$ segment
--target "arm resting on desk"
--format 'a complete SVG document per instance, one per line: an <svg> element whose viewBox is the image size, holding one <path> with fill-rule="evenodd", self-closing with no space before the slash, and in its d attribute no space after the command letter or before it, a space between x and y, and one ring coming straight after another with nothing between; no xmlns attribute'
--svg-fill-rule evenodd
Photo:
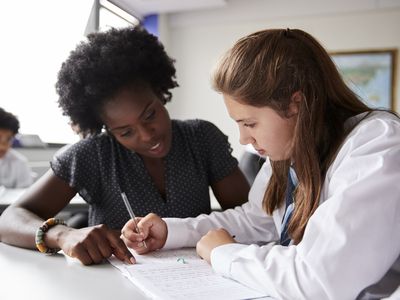
<svg viewBox="0 0 400 300"><path fill-rule="evenodd" d="M46 219L54 216L64 208L74 196L77 193L63 181L55 176L53 172L50 170L25 192L22 197L8 207L0 217L0 240L7 243L26 248L35 248L35 243L34 239L36 230ZM55 233L57 232L56 227L46 235L46 241L49 247L57 247L56 241L57 237Z"/></svg>
<svg viewBox="0 0 400 300"><path fill-rule="evenodd" d="M77 192L61 179L54 175L53 171L50 170L31 187L27 191L19 200L6 209L0 219L0 241L21 247L30 248L35 248L35 232L42 224L44 220L54 216L64 208ZM113 254L119 259L128 263L134 263L132 255L119 237L120 231L110 229L105 225L100 225L79 229L75 229L61 225L57 225L48 230L45 235L44 240L47 247L52 248L60 248L67 254L78 259L85 265L102 262L104 258L108 258Z"/></svg>

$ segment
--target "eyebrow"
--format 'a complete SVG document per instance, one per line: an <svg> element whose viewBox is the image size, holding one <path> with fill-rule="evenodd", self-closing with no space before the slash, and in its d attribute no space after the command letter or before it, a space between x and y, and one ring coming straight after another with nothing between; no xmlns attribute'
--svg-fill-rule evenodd
<svg viewBox="0 0 400 300"><path fill-rule="evenodd" d="M242 119L234 120L238 123L247 122L253 118L243 118L245 119Z"/></svg>
<svg viewBox="0 0 400 300"><path fill-rule="evenodd" d="M154 100L152 101L146 105L146 106L140 114L139 117L139 119L141 119L150 106L154 103ZM110 129L110 131L119 130L124 129L130 126L131 125L122 125L124 126L120 126Z"/></svg>

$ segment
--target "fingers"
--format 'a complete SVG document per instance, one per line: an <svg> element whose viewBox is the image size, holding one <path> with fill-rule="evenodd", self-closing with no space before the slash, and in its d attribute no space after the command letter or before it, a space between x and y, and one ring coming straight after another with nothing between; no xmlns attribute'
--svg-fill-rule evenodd
<svg viewBox="0 0 400 300"><path fill-rule="evenodd" d="M134 264L137 262L136 261L132 254L119 236L119 232L117 231L113 231L108 237L109 240L113 249L113 254L120 260L125 262L129 264Z"/></svg>
<svg viewBox="0 0 400 300"><path fill-rule="evenodd" d="M153 228L153 223L152 219L150 215L149 215L145 217L138 223L139 230L144 240L145 239L149 236L152 226Z"/></svg>
<svg viewBox="0 0 400 300"><path fill-rule="evenodd" d="M102 262L104 258L106 258L110 256L104 257L102 254L99 248L94 241L90 240L88 240L85 246L86 246L87 253L88 253L92 261L92 263L98 264Z"/></svg>
<svg viewBox="0 0 400 300"><path fill-rule="evenodd" d="M167 227L165 221L155 214L151 213L146 216L142 218L138 218L130 220L126 223L121 232L122 233L121 238L128 247L133 249L139 254L143 254L155 250L162 248L164 246L167 236ZM135 221L139 221L136 226Z"/></svg>
<svg viewBox="0 0 400 300"><path fill-rule="evenodd" d="M69 254L68 252L68 255L74 258L77 258L81 263L85 265L89 265L93 264L93 261L90 255L87 251L83 244L79 244L72 249L71 250Z"/></svg>
<svg viewBox="0 0 400 300"><path fill-rule="evenodd" d="M151 237L142 242L138 242L133 249L139 254L144 254L152 251L157 250L161 247L159 247L159 241L155 238ZM146 245L144 245L144 243L145 241Z"/></svg>
<svg viewBox="0 0 400 300"><path fill-rule="evenodd" d="M196 243L196 251L199 256L203 259L204 248L203 244L204 236Z"/></svg>
<svg viewBox="0 0 400 300"><path fill-rule="evenodd" d="M105 258L109 258L113 254L119 259L129 264L132 264L136 262L132 255L124 243L119 237L119 231L111 230L105 225L98 225L96 226L90 227L74 231L68 242L64 252L70 256L79 259L84 265L97 264L102 262Z"/></svg>
<svg viewBox="0 0 400 300"><path fill-rule="evenodd" d="M134 241L131 235L131 239L129 240L122 235L121 234L121 239L126 246L134 250L135 250L135 252L139 254L143 254L148 252L152 250L154 248L150 247L149 241L151 240L147 240L145 241L141 235L137 235L137 239L136 237Z"/></svg>
<svg viewBox="0 0 400 300"><path fill-rule="evenodd" d="M145 238L149 235L149 227L151 227L151 224L146 223L145 218L137 218L134 220L132 219L128 221L122 229L121 232L121 238L124 242L129 248L135 249L143 247L145 242L144 243ZM144 222L142 221L140 220L144 220ZM137 222L139 223L135 223L135 221Z"/></svg>
<svg viewBox="0 0 400 300"><path fill-rule="evenodd" d="M144 235L143 233L139 233L134 230L133 230L125 225L121 232L122 234L123 239L130 248L129 242L142 242L144 239Z"/></svg>
<svg viewBox="0 0 400 300"><path fill-rule="evenodd" d="M222 245L231 243L235 243L235 241L226 229L220 228L221 229L211 230L199 240L196 246L196 250L199 256L205 260L210 263L210 256L213 249Z"/></svg>
<svg viewBox="0 0 400 300"><path fill-rule="evenodd" d="M113 250L110 244L101 234L95 236L95 242L100 253L103 259L104 258L108 258L113 254Z"/></svg>

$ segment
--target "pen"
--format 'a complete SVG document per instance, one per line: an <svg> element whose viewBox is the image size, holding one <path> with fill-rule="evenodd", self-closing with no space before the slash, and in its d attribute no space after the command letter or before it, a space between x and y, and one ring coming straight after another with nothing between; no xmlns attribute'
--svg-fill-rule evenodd
<svg viewBox="0 0 400 300"><path fill-rule="evenodd" d="M138 226L135 218L136 218L135 214L134 214L130 204L129 203L128 199L125 193L123 192L122 191L121 195L125 205L131 218L134 222L136 231L140 234L141 233ZM146 249L147 247L146 242L143 239L143 244Z"/></svg>

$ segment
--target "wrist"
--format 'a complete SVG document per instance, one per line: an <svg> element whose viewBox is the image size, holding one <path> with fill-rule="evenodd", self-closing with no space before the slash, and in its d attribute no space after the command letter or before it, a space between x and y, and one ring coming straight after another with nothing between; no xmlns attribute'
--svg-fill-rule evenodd
<svg viewBox="0 0 400 300"><path fill-rule="evenodd" d="M45 236L44 240L46 244L48 247L53 248L62 248L63 243L66 239L66 237L70 231L74 230L73 228L63 225L57 225L49 229Z"/></svg>
<svg viewBox="0 0 400 300"><path fill-rule="evenodd" d="M168 227L166 222L162 219L163 224L164 226L165 234L163 240L162 239L160 249L164 248L165 245L168 237Z"/></svg>
<svg viewBox="0 0 400 300"><path fill-rule="evenodd" d="M35 241L37 249L41 252L46 253L55 253L60 250L59 243L60 234L68 227L64 226L67 224L63 220L52 218L50 218L43 223L37 230L35 236Z"/></svg>

